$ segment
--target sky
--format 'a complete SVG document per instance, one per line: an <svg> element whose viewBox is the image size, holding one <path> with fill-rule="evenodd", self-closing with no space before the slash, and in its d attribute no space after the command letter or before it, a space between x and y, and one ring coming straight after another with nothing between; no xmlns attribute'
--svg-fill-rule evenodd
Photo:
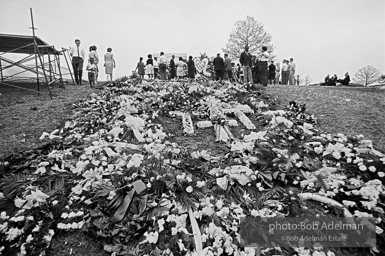
<svg viewBox="0 0 385 256"><path fill-rule="evenodd" d="M20 0L0 0L0 33L7 34L32 35L30 9L32 8L35 27L37 28L36 35L57 48L74 46L74 40L78 37L87 53L89 46L96 45L100 56L104 55L108 47L112 48L117 65L114 71L114 78L132 74L140 57L147 59L147 55L161 52L170 53L186 53L195 57L202 53L213 56L220 52L223 57L222 49L226 44L236 21L245 20L247 16L252 16L264 25L264 29L272 35L272 43L275 47L274 53L278 60L293 58L297 68L296 73L302 78L309 76L312 82L317 83L322 81L327 74L343 77L346 71L353 77L359 68L369 65L377 68L385 75L385 0L271 0L267 1L255 0L141 0ZM103 71L101 77L105 76Z"/></svg>

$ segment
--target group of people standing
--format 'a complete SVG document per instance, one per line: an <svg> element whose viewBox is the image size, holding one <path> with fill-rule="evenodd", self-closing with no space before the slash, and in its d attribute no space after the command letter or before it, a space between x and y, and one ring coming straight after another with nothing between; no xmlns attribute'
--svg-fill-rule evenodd
<svg viewBox="0 0 385 256"><path fill-rule="evenodd" d="M295 85L295 77L296 65L293 60L293 58L290 58L290 60L283 59L282 68L281 74L282 74L281 84L286 85ZM297 78L297 85L298 83L299 82Z"/></svg>
<svg viewBox="0 0 385 256"><path fill-rule="evenodd" d="M238 81L248 84L255 84L259 83L265 86L268 84L286 84L294 85L296 80L298 85L299 78L295 79L295 75L296 65L291 57L290 61L283 59L282 71L278 62L274 64L274 61L269 61L271 57L266 46L263 46L259 57L250 54L248 45L241 54L239 60L240 64L235 65L226 52L223 59L219 52L213 60L214 78L219 81L226 80L231 82ZM159 77L158 72L160 73L160 79L165 80L169 78L167 74L167 65L168 61L163 52L161 51L159 61L149 53L146 63L143 62L143 57L140 57L135 70L142 80L146 74L150 79ZM185 70L187 67L187 77L194 79L197 72L193 58L191 55L186 62L181 56L176 63L174 54L169 63L170 79L186 77ZM243 79L240 77L243 72ZM282 75L282 81L279 80Z"/></svg>
<svg viewBox="0 0 385 256"><path fill-rule="evenodd" d="M140 57L135 70L141 79L144 79L144 76L147 75L149 79L155 79L159 78L163 80L168 80L167 69L167 58L162 51L159 58L159 63L156 56L154 59L150 53L147 57L146 65L143 61L143 57ZM188 78L195 78L196 73L196 69L194 61L192 56L189 56L189 61L185 62L182 57L179 57L179 61L175 63L175 56L173 54L169 64L170 70L171 79L177 78L181 78L185 77L185 69L187 66L187 74ZM159 71L160 77L157 76Z"/></svg>
<svg viewBox="0 0 385 256"><path fill-rule="evenodd" d="M76 84L80 85L82 84L82 80L84 61L86 58L86 53L84 49L80 45L80 40L76 38L75 42L76 46L69 49L69 53L72 59L72 65ZM90 46L89 50L88 59L88 63L86 69L88 73L88 77L89 83L91 87L96 85L98 81L99 71L99 66L98 68L99 60L99 56L97 52L97 46ZM107 48L107 52L104 56L104 62L105 72L107 76L107 81L112 81L113 70L116 66L114 56L111 48Z"/></svg>

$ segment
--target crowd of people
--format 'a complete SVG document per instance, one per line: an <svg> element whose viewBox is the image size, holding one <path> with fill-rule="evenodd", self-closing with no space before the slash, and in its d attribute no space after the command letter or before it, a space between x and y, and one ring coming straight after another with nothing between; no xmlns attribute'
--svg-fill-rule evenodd
<svg viewBox="0 0 385 256"><path fill-rule="evenodd" d="M74 73L75 83L81 86L82 82L82 79L84 62L86 58L86 53L84 49L80 45L81 43L79 39L75 39L75 47L70 47L69 53L72 59L72 65ZM97 46L89 46L88 62L86 68L88 75L88 80L91 87L95 86L97 84L99 75L99 66L98 68L99 60L99 56L97 52ZM113 69L116 68L116 65L113 53L111 48L107 48L107 52L104 56L104 61L105 73L107 76L107 81L113 81Z"/></svg>
<svg viewBox="0 0 385 256"><path fill-rule="evenodd" d="M335 73L331 78L329 74L325 77L324 83L321 83L321 86L334 86L338 85L339 82L341 85L348 86L350 81L350 77L348 73L346 71L344 79L338 79L337 75Z"/></svg>
<svg viewBox="0 0 385 256"><path fill-rule="evenodd" d="M219 52L212 62L214 74L214 79L221 81L226 80L232 82L238 82L248 84L261 84L265 86L268 84L274 84L293 85L299 82L299 77L295 78L295 74L296 66L292 58L289 60L284 59L281 68L279 62L272 61L267 47L263 46L258 57L250 54L248 45L240 55L238 64L231 60L227 52L222 59ZM178 79L186 77L186 69L188 78L194 79L197 73L197 71L192 55L186 61L180 56L177 62L173 54L169 62L168 60L162 51L158 58L148 54L146 63L141 56L134 71L142 80L146 76L150 79ZM75 42L76 46L71 48L69 52L72 59L72 63L74 74L76 84L82 84L83 65L86 58L86 53L80 45L80 40L76 38ZM97 84L99 76L99 57L96 46L89 47L88 62L86 67L89 83L91 87ZM107 81L112 81L113 77L113 70L116 66L114 56L110 47L104 57L105 74L107 75Z"/></svg>

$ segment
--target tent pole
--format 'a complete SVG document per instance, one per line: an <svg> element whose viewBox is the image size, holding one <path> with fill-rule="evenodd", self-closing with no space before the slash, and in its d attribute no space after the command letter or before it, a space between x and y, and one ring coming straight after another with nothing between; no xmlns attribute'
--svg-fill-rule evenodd
<svg viewBox="0 0 385 256"><path fill-rule="evenodd" d="M49 66L49 74L50 82L52 82L52 66L50 54L48 50L47 51Z"/></svg>
<svg viewBox="0 0 385 256"><path fill-rule="evenodd" d="M2 83L4 80L3 75L3 71L1 62L1 58L0 61L0 67L1 79Z"/></svg>
<svg viewBox="0 0 385 256"><path fill-rule="evenodd" d="M67 59L66 54L68 54L67 50L63 48L62 49L65 60L67 64L68 69L70 73L70 74L73 84L75 84L75 83L72 72Z"/></svg>
<svg viewBox="0 0 385 256"><path fill-rule="evenodd" d="M62 85L63 87L64 85L64 83L61 71L60 62L60 54L59 56L56 52L55 56L57 65L57 68L59 72L60 77L60 81ZM56 65L55 68L56 70Z"/></svg>
<svg viewBox="0 0 385 256"><path fill-rule="evenodd" d="M42 59L40 55L39 48L38 50L35 34L35 29L33 19L32 8L30 8L31 16L32 26L33 36L35 47L36 51L37 49L37 54L39 58L40 62L40 63L42 66L42 68L44 75L46 83L49 93L49 94L52 100L52 95L51 91L49 87L49 85L46 74ZM37 58L36 61L37 63Z"/></svg>

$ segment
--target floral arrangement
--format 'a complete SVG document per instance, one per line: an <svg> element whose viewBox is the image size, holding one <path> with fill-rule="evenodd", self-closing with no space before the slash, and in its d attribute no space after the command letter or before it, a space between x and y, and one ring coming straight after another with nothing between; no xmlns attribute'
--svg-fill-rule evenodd
<svg viewBox="0 0 385 256"><path fill-rule="evenodd" d="M258 253L264 255L284 254L281 248L245 248L240 241L240 219L246 216L275 217L293 217L306 215L305 200L312 200L329 207L325 214L376 217L377 246L369 250L380 255L385 253L383 200L385 193L384 184L385 156L374 149L369 141L360 136L350 136L325 134L316 127L316 119L305 112L305 107L292 102L285 111L269 109L269 102L257 91L245 94L240 90L213 82L205 82L206 89L189 81L167 82L152 81L139 84L133 79L115 83L98 94L93 94L77 105L75 115L54 133L48 133L41 137L48 142L44 147L8 157L0 165L4 173L0 178L0 251L5 255L44 255L56 234L78 230L87 231L100 239L104 249L114 255L254 255ZM188 134L194 133L194 121L199 128L213 127L206 132L217 133L216 139L227 143L227 152L219 154L208 150L191 151L169 140L171 136L158 121L160 117L171 117L181 117L170 120L181 121L183 130ZM236 105L248 105L233 112L247 130L256 130L256 126L244 113L267 120L262 130L235 137L230 128L230 122L223 110ZM316 248L291 248L291 252L300 255L335 255L331 250Z"/></svg>

